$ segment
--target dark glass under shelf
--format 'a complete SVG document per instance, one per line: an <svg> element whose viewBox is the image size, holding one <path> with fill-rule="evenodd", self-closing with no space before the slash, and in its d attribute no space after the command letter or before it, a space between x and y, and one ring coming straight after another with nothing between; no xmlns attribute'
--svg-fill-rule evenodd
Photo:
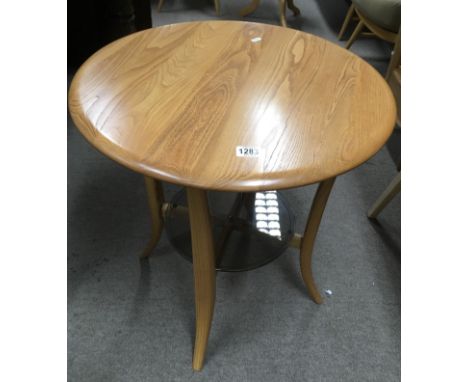
<svg viewBox="0 0 468 382"><path fill-rule="evenodd" d="M265 191L267 192L244 193L208 192L208 196L216 254L216 270L232 272L251 270L262 266L272 261L281 255L287 248L294 232L294 217L291 213L286 201L280 192L274 191ZM181 190L173 197L165 222L166 230L170 241L180 255L192 262L191 237L186 195L185 190Z"/></svg>

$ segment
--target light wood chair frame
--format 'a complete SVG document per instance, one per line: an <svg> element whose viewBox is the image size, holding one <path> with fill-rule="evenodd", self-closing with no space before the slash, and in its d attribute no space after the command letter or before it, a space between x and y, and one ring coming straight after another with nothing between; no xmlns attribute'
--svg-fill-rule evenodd
<svg viewBox="0 0 468 382"><path fill-rule="evenodd" d="M368 217L372 219L376 219L379 214L401 190L401 172L399 171L396 176L395 176L387 187L374 203L371 207L368 212Z"/></svg>
<svg viewBox="0 0 468 382"><path fill-rule="evenodd" d="M396 38L395 44L385 78L389 84L395 97L398 106L397 121L397 126L401 126L401 108L400 106L401 102L400 97L401 99L401 27ZM401 190L401 178L400 163L398 166L398 172L387 187L377 199L368 211L367 216L372 219L376 219L379 214Z"/></svg>
<svg viewBox="0 0 468 382"><path fill-rule="evenodd" d="M215 12L217 16L220 16L220 0L214 0ZM160 12L162 7L164 3L164 0L159 0L158 4L156 8L156 10L158 13Z"/></svg>
<svg viewBox="0 0 468 382"><path fill-rule="evenodd" d="M294 4L294 0L278 0L279 11L280 23L283 27L287 27L286 14L286 6L292 11L294 16L297 16L301 14L300 9ZM260 0L252 0L248 5L241 9L240 16L244 17L256 11L260 3ZM217 16L220 16L220 0L214 0L215 10ZM157 12L160 12L164 4L164 0L159 0L156 9Z"/></svg>
<svg viewBox="0 0 468 382"><path fill-rule="evenodd" d="M346 15L343 23L338 35L338 40L341 40L349 25L352 19L358 19L358 23L355 28L345 46L348 50L351 46L361 34L368 35L376 36L388 42L395 44L397 39L398 33L393 32L385 29L379 26L362 14L356 6L352 3ZM365 26L371 33L362 33Z"/></svg>
<svg viewBox="0 0 468 382"><path fill-rule="evenodd" d="M189 218L191 230L195 302L195 311L196 325L192 364L194 370L201 370L203 366L214 309L216 290L216 264L215 245L212 232L212 218L210 214L206 190L186 186ZM312 257L314 244L325 207L336 178L331 178L321 182L315 195L311 206L303 236L295 232L289 244L299 250L299 260L301 273L308 293L312 300L318 304L323 302L322 297L315 283L312 271ZM164 221L170 210L175 207L164 201L163 188L161 182L153 178L145 176L145 181L152 224L151 237L141 256L146 258L150 255L160 239L164 225ZM187 213L186 209L180 213Z"/></svg>

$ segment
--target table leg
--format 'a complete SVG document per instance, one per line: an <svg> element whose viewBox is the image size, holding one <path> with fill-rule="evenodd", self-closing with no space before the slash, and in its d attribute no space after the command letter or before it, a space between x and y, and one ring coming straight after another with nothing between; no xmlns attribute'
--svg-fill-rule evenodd
<svg viewBox="0 0 468 382"><path fill-rule="evenodd" d="M322 216L330 193L335 180L335 178L331 178L321 182L314 198L309 214L303 238L302 237L300 248L300 266L303 279L309 293L314 302L318 304L322 304L322 298L315 284L312 272L311 262L312 258L312 253L316 235L318 231Z"/></svg>
<svg viewBox="0 0 468 382"><path fill-rule="evenodd" d="M216 278L214 245L208 204L206 191L199 189L187 187L187 197L191 230L195 297L196 321L196 331L192 365L194 370L201 370L202 368L210 330L215 300L215 290Z"/></svg>
<svg viewBox="0 0 468 382"><path fill-rule="evenodd" d="M152 229L151 238L145 249L140 257L145 257L149 256L159 241L163 228L164 224L163 223L162 208L164 201L164 197L162 185L161 183L153 178L145 176L145 181L152 223Z"/></svg>

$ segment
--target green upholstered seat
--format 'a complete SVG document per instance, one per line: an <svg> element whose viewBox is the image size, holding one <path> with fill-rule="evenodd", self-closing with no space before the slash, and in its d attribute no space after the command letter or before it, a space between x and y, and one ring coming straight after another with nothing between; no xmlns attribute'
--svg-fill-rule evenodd
<svg viewBox="0 0 468 382"><path fill-rule="evenodd" d="M400 27L401 19L401 0L353 0L354 5L363 16L384 29L397 33Z"/></svg>

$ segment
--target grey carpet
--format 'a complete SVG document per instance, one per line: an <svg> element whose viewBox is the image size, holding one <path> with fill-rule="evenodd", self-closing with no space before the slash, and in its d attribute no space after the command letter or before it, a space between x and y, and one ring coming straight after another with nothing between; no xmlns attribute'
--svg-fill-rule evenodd
<svg viewBox="0 0 468 382"><path fill-rule="evenodd" d="M217 301L204 369L199 374L190 370L194 329L193 282L190 264L173 251L165 235L149 260L140 262L137 257L149 237L149 219L142 177L118 165L94 150L81 136L69 118L68 125L68 380L73 381L391 381L400 380L400 200L399 196L382 212L378 223L370 223L366 216L367 209L396 173L395 163L399 158L399 131L395 132L388 144L374 157L357 169L338 178L326 209L315 247L314 267L316 279L326 301L319 307L309 299L300 277L297 250L290 250L268 266L245 273L217 273ZM289 16L290 26L336 41L336 35L348 5L342 0L296 0L303 14L297 20ZM208 2L166 0L162 13L153 15L154 24L159 25L190 20L215 18L213 6ZM385 69L390 49L386 43L366 38L356 42L353 50L381 71ZM315 186L284 192L295 213L297 230L303 229ZM262 0L259 11L247 20L277 23L277 9L275 0ZM246 2L222 1L222 18L235 19L238 11ZM172 196L178 187L165 185L168 194ZM333 291L330 297L323 293L325 289Z"/></svg>

